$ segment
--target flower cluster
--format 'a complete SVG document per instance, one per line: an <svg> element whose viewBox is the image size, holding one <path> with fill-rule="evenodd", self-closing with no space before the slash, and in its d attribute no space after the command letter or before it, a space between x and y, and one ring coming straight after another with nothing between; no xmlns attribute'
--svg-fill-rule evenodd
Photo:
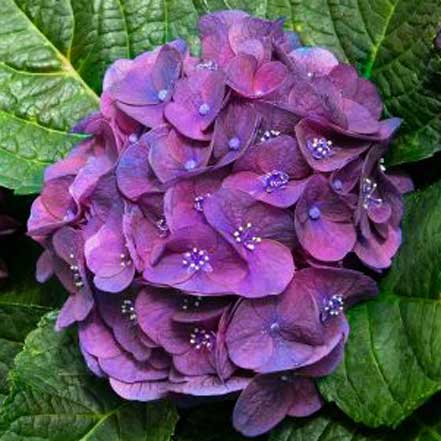
<svg viewBox="0 0 441 441"><path fill-rule="evenodd" d="M62 160L47 169L42 193L34 202L28 226L29 234L46 248L37 266L37 278L45 282L54 272L71 294L59 314L57 327L61 329L79 321L79 342L88 366L96 375L108 377L115 392L128 399L147 401L167 397L226 395L241 392L234 411L234 427L251 436L267 431L287 415L306 416L318 410L322 403L313 379L331 373L341 360L349 330L343 311L357 301L377 294L375 281L351 268L362 263L377 271L387 268L401 241L402 194L412 188L406 176L387 174L381 160L400 121L395 118L381 120L382 104L375 87L325 49L301 47L295 35L283 31L282 21L261 20L236 10L206 15L199 22L202 50L201 58L192 57L183 41L177 40L131 60L118 60L106 71L100 111L83 120L74 130L91 135Z"/></svg>

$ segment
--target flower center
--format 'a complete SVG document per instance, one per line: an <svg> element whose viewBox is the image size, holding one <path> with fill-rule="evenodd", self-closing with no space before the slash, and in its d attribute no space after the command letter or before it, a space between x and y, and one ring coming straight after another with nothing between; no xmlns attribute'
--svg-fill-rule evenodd
<svg viewBox="0 0 441 441"><path fill-rule="evenodd" d="M210 259L208 254L205 250L201 250L195 247L189 251L183 254L182 264L191 272L196 272L200 270L208 271L212 271L211 265L209 263Z"/></svg>
<svg viewBox="0 0 441 441"><path fill-rule="evenodd" d="M132 133L129 137L129 142L133 144L137 142L138 140L138 135L136 133Z"/></svg>
<svg viewBox="0 0 441 441"><path fill-rule="evenodd" d="M207 331L201 328L195 327L190 335L190 344L197 350L206 349L210 351L214 348L215 344L215 339L216 337L213 331Z"/></svg>
<svg viewBox="0 0 441 441"><path fill-rule="evenodd" d="M160 237L165 237L167 236L169 232L169 228L165 218L163 217L161 217L156 223L156 227L157 227L160 233Z"/></svg>
<svg viewBox="0 0 441 441"><path fill-rule="evenodd" d="M230 138L228 142L228 145L231 150L235 150L235 151L239 149L241 144L240 140L237 136L233 136L235 137Z"/></svg>
<svg viewBox="0 0 441 441"><path fill-rule="evenodd" d="M280 324L277 322L273 322L270 327L270 331L273 333L278 333L280 330Z"/></svg>
<svg viewBox="0 0 441 441"><path fill-rule="evenodd" d="M165 101L168 95L168 90L166 89L161 89L158 93L158 98L161 102Z"/></svg>
<svg viewBox="0 0 441 441"><path fill-rule="evenodd" d="M195 210L199 212L203 212L203 203L205 199L211 195L210 193L206 193L205 195L196 196L194 199L194 203L193 205Z"/></svg>
<svg viewBox="0 0 441 441"><path fill-rule="evenodd" d="M196 68L200 70L208 70L215 71L219 68L218 67L217 63L211 60L204 62L202 62L196 65Z"/></svg>
<svg viewBox="0 0 441 441"><path fill-rule="evenodd" d="M326 301L322 310L321 318L324 322L327 318L331 317L335 317L339 315L343 312L344 308L344 301L342 296L338 294L332 296Z"/></svg>
<svg viewBox="0 0 441 441"><path fill-rule="evenodd" d="M271 130L260 130L259 133L260 138L260 142L263 142L276 137L280 135L281 133L280 131L273 129L269 129Z"/></svg>
<svg viewBox="0 0 441 441"><path fill-rule="evenodd" d="M205 103L202 103L199 107L198 111L201 116L203 116L207 115L210 110L210 108L209 104Z"/></svg>
<svg viewBox="0 0 441 441"><path fill-rule="evenodd" d="M374 194L377 188L377 183L368 178L364 178L361 185L361 190L363 201L363 208L368 209L373 205L379 207L383 204L383 199L375 197Z"/></svg>
<svg viewBox="0 0 441 441"><path fill-rule="evenodd" d="M128 299L124 299L121 305L121 313L125 316L127 316L130 321L136 321L137 319L137 315L132 301Z"/></svg>
<svg viewBox="0 0 441 441"><path fill-rule="evenodd" d="M341 191L343 187L343 184L341 180L339 179L335 179L332 183L333 188L337 191Z"/></svg>
<svg viewBox="0 0 441 441"><path fill-rule="evenodd" d="M271 193L276 190L280 190L285 189L289 181L289 177L287 173L282 171L274 170L268 173L267 173L261 177L265 191L268 193Z"/></svg>
<svg viewBox="0 0 441 441"><path fill-rule="evenodd" d="M184 297L183 302L181 308L182 310L186 311L199 308L200 305L202 301L202 297L200 296L186 296L188 297Z"/></svg>
<svg viewBox="0 0 441 441"><path fill-rule="evenodd" d="M130 266L132 263L131 258L124 253L121 253L120 256L120 266L124 268Z"/></svg>
<svg viewBox="0 0 441 441"><path fill-rule="evenodd" d="M81 289L84 285L82 278L80 274L78 265L77 265L75 260L75 256L72 252L69 256L72 261L74 262L70 265L70 269L72 273L72 276L75 287L79 289Z"/></svg>
<svg viewBox="0 0 441 441"><path fill-rule="evenodd" d="M197 163L194 159L190 159L185 162L184 167L187 171L193 170L196 167Z"/></svg>
<svg viewBox="0 0 441 441"><path fill-rule="evenodd" d="M317 220L319 219L321 215L321 210L315 205L311 207L308 212L308 215L311 220Z"/></svg>
<svg viewBox="0 0 441 441"><path fill-rule="evenodd" d="M334 154L333 147L333 142L323 137L318 138L313 138L312 140L308 140L307 146L312 155L314 159L319 160L328 158Z"/></svg>
<svg viewBox="0 0 441 441"><path fill-rule="evenodd" d="M251 251L255 249L256 244L261 243L261 238L253 233L253 225L249 222L244 225L245 226L240 226L234 231L233 235L237 243L242 243L244 247Z"/></svg>

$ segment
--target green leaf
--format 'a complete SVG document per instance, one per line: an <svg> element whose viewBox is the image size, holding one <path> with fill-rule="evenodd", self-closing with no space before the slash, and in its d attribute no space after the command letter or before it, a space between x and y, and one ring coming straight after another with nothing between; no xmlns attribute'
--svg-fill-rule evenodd
<svg viewBox="0 0 441 441"><path fill-rule="evenodd" d="M7 373L12 366L14 358L21 350L27 334L35 328L41 316L49 311L51 307L59 305L66 295L60 284L54 281L43 286L36 282L34 272L35 264L37 257L40 252L39 247L24 237L12 237L6 240L2 239L2 257L6 262L9 273L9 278L1 283L0 300L0 403L8 392L7 379Z"/></svg>
<svg viewBox="0 0 441 441"><path fill-rule="evenodd" d="M55 333L54 328L56 313L50 313L43 318L37 329L28 335L23 351L16 357L14 369L10 372L11 392L0 410L0 441L23 441L31 439L37 441L169 441L173 434L177 416L175 409L167 402L147 404L121 400L111 391L105 381L94 378L88 371L78 349L78 345L74 332Z"/></svg>
<svg viewBox="0 0 441 441"><path fill-rule="evenodd" d="M441 313L440 290L441 256L441 198L441 182L423 191L407 197L407 209L403 227L404 243L389 274L382 283L382 291L378 299L358 306L349 312L351 331L343 362L336 373L320 381L320 388L327 400L335 401L340 408L355 420L374 427L382 425L396 426L426 400L441 388Z"/></svg>
<svg viewBox="0 0 441 441"><path fill-rule="evenodd" d="M441 437L441 400L437 398L416 413L398 429L394 431L386 430L369 430L353 423L342 414L332 411L322 412L319 416L301 420L288 419L271 433L269 441L439 441Z"/></svg>
<svg viewBox="0 0 441 441"><path fill-rule="evenodd" d="M197 46L196 30L197 12L191 0L154 0L147 2L140 0L103 0L99 2L83 0L0 0L0 124L0 184L23 194L37 192L41 185L44 168L66 154L83 136L69 133L72 125L98 107L98 99L105 70L117 58L131 57L179 36L188 40L191 45Z"/></svg>

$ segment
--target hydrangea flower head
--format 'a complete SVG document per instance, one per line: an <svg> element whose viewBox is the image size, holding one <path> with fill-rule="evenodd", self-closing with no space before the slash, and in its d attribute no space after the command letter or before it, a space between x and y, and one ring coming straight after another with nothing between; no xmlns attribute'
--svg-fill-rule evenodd
<svg viewBox="0 0 441 441"><path fill-rule="evenodd" d="M181 39L129 60L117 60L105 74L100 111L87 117L74 129L90 135L65 158L46 169L43 191L34 203L28 225L29 234L46 248L38 263L38 279L43 282L54 272L71 294L59 314L57 329L79 322L79 346L92 373L109 379L111 387L125 399L145 401L186 396L239 396L232 416L236 429L251 437L268 431L288 415L302 417L317 411L323 404L313 379L330 374L339 365L350 330L344 312L356 302L376 296L377 286L371 278L354 269L362 264L378 272L388 267L401 242L402 194L412 189L412 182L402 175L387 173L381 160L400 122L398 118L382 119L383 107L375 86L324 48L301 46L296 35L283 30L283 20L263 20L239 11L223 11L203 16L199 23L202 51L200 57L193 57Z"/></svg>

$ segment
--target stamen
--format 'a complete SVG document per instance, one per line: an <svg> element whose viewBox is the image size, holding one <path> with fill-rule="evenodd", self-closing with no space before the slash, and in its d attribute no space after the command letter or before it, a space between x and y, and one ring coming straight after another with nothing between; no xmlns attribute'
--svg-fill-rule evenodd
<svg viewBox="0 0 441 441"><path fill-rule="evenodd" d="M235 151L239 150L241 143L240 139L236 136L233 137L228 140L228 145L231 150L235 150Z"/></svg>
<svg viewBox="0 0 441 441"><path fill-rule="evenodd" d="M76 262L74 253L69 253L69 257L73 262L70 266L70 270L72 274L73 283L76 288L81 289L84 285L79 269L79 267Z"/></svg>
<svg viewBox="0 0 441 441"><path fill-rule="evenodd" d="M183 300L183 302L181 308L182 310L186 311L199 308L202 301L202 297L200 296L186 296Z"/></svg>
<svg viewBox="0 0 441 441"><path fill-rule="evenodd" d="M273 129L265 130L260 129L258 132L258 136L260 137L260 142L264 142L268 140L276 137L280 135L282 133L278 130Z"/></svg>
<svg viewBox="0 0 441 441"><path fill-rule="evenodd" d="M205 195L196 196L194 199L194 208L196 211L203 212L203 203L205 199L211 195L210 193L206 193Z"/></svg>
<svg viewBox="0 0 441 441"><path fill-rule="evenodd" d="M375 197L374 194L377 188L377 183L372 180L368 178L364 178L361 185L361 191L363 199L362 205L364 209L369 209L373 205L379 207L383 204L383 199Z"/></svg>
<svg viewBox="0 0 441 441"><path fill-rule="evenodd" d="M260 177L263 184L264 188L267 193L271 193L276 190L282 190L286 188L289 181L289 175L282 171L274 170Z"/></svg>
<svg viewBox="0 0 441 441"><path fill-rule="evenodd" d="M311 220L317 220L319 219L321 215L321 211L320 208L314 205L314 206L311 207L308 212L308 215Z"/></svg>
<svg viewBox="0 0 441 441"><path fill-rule="evenodd" d="M212 271L212 268L209 262L210 260L208 253L204 250L199 249L195 247L187 252L183 254L182 265L186 267L189 272L196 272L202 270L208 272Z"/></svg>
<svg viewBox="0 0 441 441"><path fill-rule="evenodd" d="M158 98L161 102L165 101L168 95L168 90L166 89L161 89L158 93Z"/></svg>
<svg viewBox="0 0 441 441"><path fill-rule="evenodd" d="M214 61L208 60L210 61L202 62L196 65L196 68L200 70L209 70L214 71L218 69L218 65Z"/></svg>
<svg viewBox="0 0 441 441"><path fill-rule="evenodd" d="M163 217L161 217L156 223L156 227L157 227L160 233L160 237L166 237L169 233L169 228L167 224L166 219Z"/></svg>
<svg viewBox="0 0 441 441"><path fill-rule="evenodd" d="M196 160L192 159L188 159L184 164L184 168L188 171L193 170L197 165L197 164Z"/></svg>
<svg viewBox="0 0 441 441"><path fill-rule="evenodd" d="M344 310L344 301L343 296L337 294L331 296L326 302L325 300L324 306L321 313L321 318L322 322L326 321L330 317L335 317L341 314Z"/></svg>
<svg viewBox="0 0 441 441"><path fill-rule="evenodd" d="M123 253L121 253L120 256L120 266L124 268L130 266L132 263L132 261L130 257Z"/></svg>
<svg viewBox="0 0 441 441"><path fill-rule="evenodd" d="M240 226L233 232L233 236L236 242L241 244L250 251L254 250L256 245L261 242L261 238L253 233L253 225L249 222L244 225L245 226Z"/></svg>
<svg viewBox="0 0 441 441"><path fill-rule="evenodd" d="M189 341L192 346L197 350L205 349L209 351L213 350L215 343L216 336L214 332L205 330L201 328L195 327L191 333L190 332L190 337Z"/></svg>
<svg viewBox="0 0 441 441"><path fill-rule="evenodd" d="M317 137L307 140L307 147L311 154L314 159L318 160L325 159L333 155L334 155L333 146L333 142L324 137L316 138Z"/></svg>
<svg viewBox="0 0 441 441"><path fill-rule="evenodd" d="M202 103L199 107L198 111L201 116L204 116L208 114L210 110L210 108L209 104L205 103Z"/></svg>
<svg viewBox="0 0 441 441"><path fill-rule="evenodd" d="M128 299L124 299L121 305L121 313L126 316L127 316L130 321L136 321L137 319L137 315L132 300Z"/></svg>

